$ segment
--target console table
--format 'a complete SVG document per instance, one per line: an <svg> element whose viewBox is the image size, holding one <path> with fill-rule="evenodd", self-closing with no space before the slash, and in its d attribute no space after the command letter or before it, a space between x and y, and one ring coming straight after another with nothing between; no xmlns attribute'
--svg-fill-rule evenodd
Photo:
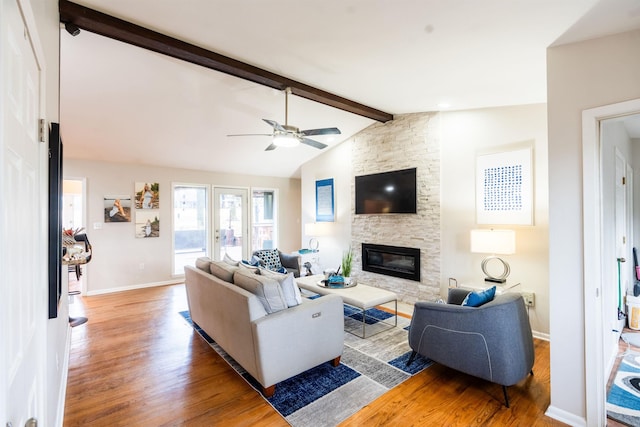
<svg viewBox="0 0 640 427"><path fill-rule="evenodd" d="M367 319L366 310L386 303L395 302L395 315L393 324L383 321L375 322L378 324L384 324L390 327L375 331L370 336L397 326L397 318L398 314L397 305L397 294L383 289L362 284L358 282L357 286L346 288L326 288L317 284L325 277L322 275L313 275L295 279L300 288L316 294L324 295L331 294L338 294L342 299L344 304L358 308L362 311L362 335L357 334L355 329L345 329L349 332L361 338L366 338L366 321Z"/></svg>

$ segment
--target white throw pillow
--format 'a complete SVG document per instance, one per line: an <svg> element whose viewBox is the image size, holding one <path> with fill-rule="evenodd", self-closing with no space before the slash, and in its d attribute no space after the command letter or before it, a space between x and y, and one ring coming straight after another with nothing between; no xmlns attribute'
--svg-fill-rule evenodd
<svg viewBox="0 0 640 427"><path fill-rule="evenodd" d="M225 253L223 260L225 262L233 266L238 266L239 262L235 260L232 259L229 255Z"/></svg>
<svg viewBox="0 0 640 427"><path fill-rule="evenodd" d="M273 278L278 281L282 289L284 297L289 308L301 304L302 300L301 294L294 277L293 273L284 274L275 272L265 268L260 268L260 274L264 276Z"/></svg>

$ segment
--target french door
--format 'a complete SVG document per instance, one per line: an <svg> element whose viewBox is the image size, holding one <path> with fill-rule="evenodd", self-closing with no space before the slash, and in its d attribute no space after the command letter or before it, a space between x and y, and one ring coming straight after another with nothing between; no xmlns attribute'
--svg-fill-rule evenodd
<svg viewBox="0 0 640 427"><path fill-rule="evenodd" d="M214 259L218 260L222 260L226 254L230 257L235 260L249 259L250 237L248 223L248 190L243 188L232 188L214 187Z"/></svg>

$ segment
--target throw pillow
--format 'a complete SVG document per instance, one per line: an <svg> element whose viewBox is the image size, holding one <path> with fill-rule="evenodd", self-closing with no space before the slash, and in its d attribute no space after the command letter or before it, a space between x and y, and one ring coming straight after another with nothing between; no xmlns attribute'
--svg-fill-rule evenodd
<svg viewBox="0 0 640 427"><path fill-rule="evenodd" d="M283 274L262 268L259 273L264 276L273 278L278 281L283 291L284 297L289 308L301 304L302 300L302 296L294 278L293 273L289 273Z"/></svg>
<svg viewBox="0 0 640 427"><path fill-rule="evenodd" d="M282 267L279 254L278 249L262 249L264 250L259 250L254 253L254 255L264 262L264 266L270 270L277 271Z"/></svg>
<svg viewBox="0 0 640 427"><path fill-rule="evenodd" d="M239 262L233 259L227 254L225 252L224 258L223 256L223 261L233 266L237 266Z"/></svg>
<svg viewBox="0 0 640 427"><path fill-rule="evenodd" d="M234 284L257 296L263 305L268 314L274 313L288 308L280 285L275 279L252 273L246 269L239 268L234 274L233 280Z"/></svg>
<svg viewBox="0 0 640 427"><path fill-rule="evenodd" d="M461 305L463 306L478 307L488 302L493 300L496 292L496 286L492 286L492 287L482 291L471 292L466 296Z"/></svg>

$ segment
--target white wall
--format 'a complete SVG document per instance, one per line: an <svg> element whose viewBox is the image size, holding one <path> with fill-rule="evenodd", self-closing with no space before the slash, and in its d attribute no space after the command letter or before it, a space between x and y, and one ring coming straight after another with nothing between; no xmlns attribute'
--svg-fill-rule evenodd
<svg viewBox="0 0 640 427"><path fill-rule="evenodd" d="M531 105L440 113L439 137L440 143L440 255L441 262L439 280L441 294L445 294L449 276L462 281L482 282L483 278L480 265L483 255L469 253L469 231L477 226L475 222L475 163L477 154L528 146L533 147L534 173L535 225L510 227L517 230L517 254L508 257L512 270L512 279L523 282L523 288L536 293L536 306L530 310L531 325L537 336L544 337L549 334L548 263L548 185L546 105ZM341 251L351 240L350 232L352 196L352 141L347 141L302 166L302 186L303 222L312 220L315 207L314 188L315 180L333 176L336 182L337 218L335 233L320 239L321 261L330 260L329 265L337 265ZM402 156L404 151L395 155ZM305 236L302 243L306 246Z"/></svg>
<svg viewBox="0 0 640 427"><path fill-rule="evenodd" d="M581 115L583 110L628 100L640 98L640 30L572 44L550 48L547 53L549 152L549 230L550 242L549 265L551 351L551 412L557 417L564 416L566 422L578 425L586 422L585 367L585 350L584 329L585 319L584 302L582 194L582 128Z"/></svg>
<svg viewBox="0 0 640 427"><path fill-rule="evenodd" d="M70 329L68 321L67 281L63 280L62 296L58 308L58 316L47 321L46 344L47 365L46 370L46 419L40 421L42 425L62 425L68 361L68 346L70 334ZM45 59L44 69L46 90L45 97L46 113L45 117L47 124L59 121L59 50L60 52L58 2L54 0L30 0L38 31L40 42L44 51ZM48 165L44 164L42 169L43 177L47 177ZM46 208L42 218L48 225L48 212Z"/></svg>
<svg viewBox="0 0 640 427"><path fill-rule="evenodd" d="M171 190L173 182L249 188L253 187L278 189L279 237L279 249L289 252L299 249L300 235L300 180L295 179L234 175L201 171L73 159L64 159L63 171L66 177L85 177L87 184L87 233L93 248L92 261L85 267L89 294L126 289L176 281L172 277L172 229ZM103 203L104 195L133 195L135 182L150 182L159 182L160 194L160 237L149 239L135 238L134 223L104 223ZM93 223L103 223L102 229L92 229ZM139 269L142 262L145 269Z"/></svg>
<svg viewBox="0 0 640 427"><path fill-rule="evenodd" d="M534 209L534 226L494 225L494 229L511 229L516 231L516 254L502 257L512 266L508 281L522 284L513 290L527 290L535 293L535 306L529 309L530 323L537 336L545 337L549 334L548 241L548 186L546 104L535 104L442 113L441 180L441 209L442 247L441 286L443 294L449 285L448 278L456 278L459 283L469 283L482 284L484 277L480 265L486 255L470 253L469 232L476 228L490 228L490 226L476 224L475 172L477 155L512 150L525 147L533 148Z"/></svg>
<svg viewBox="0 0 640 427"><path fill-rule="evenodd" d="M351 198L352 186L352 159L351 144L354 142L350 139L337 146L332 148L301 167L301 194L302 214L301 229L302 237L300 243L300 248L307 248L310 237L304 234L304 224L315 222L315 184L317 180L333 178L334 184L335 222L329 223L323 228L330 234L316 237L319 243L319 262L322 269L329 268L337 269L340 265L343 252L348 249L351 242L351 220L352 202Z"/></svg>

